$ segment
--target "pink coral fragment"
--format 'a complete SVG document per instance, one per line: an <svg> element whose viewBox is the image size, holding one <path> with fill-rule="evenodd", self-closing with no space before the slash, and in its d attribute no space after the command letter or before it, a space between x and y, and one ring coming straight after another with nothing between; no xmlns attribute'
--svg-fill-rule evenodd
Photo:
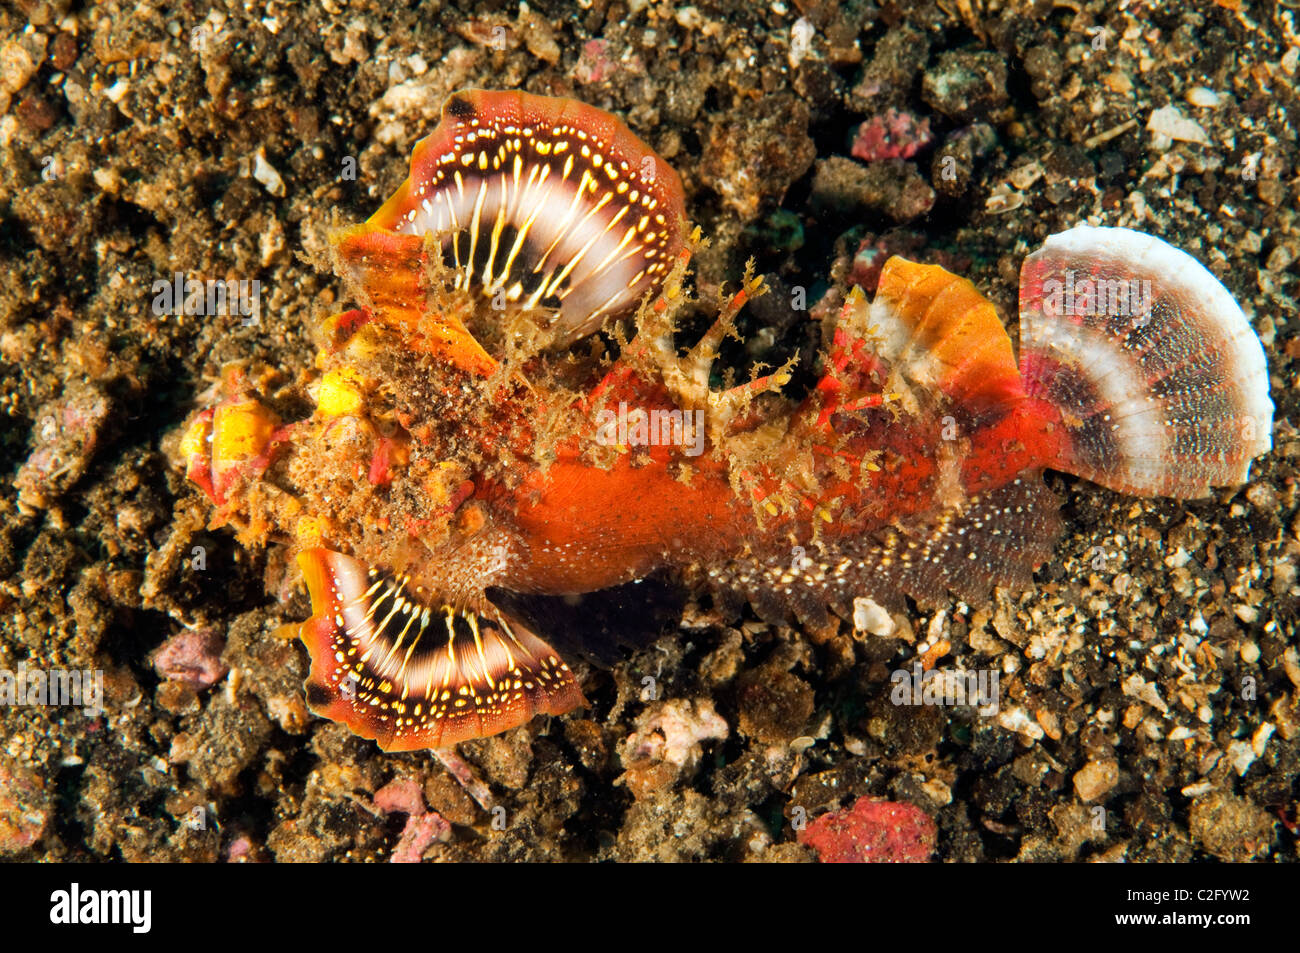
<svg viewBox="0 0 1300 953"><path fill-rule="evenodd" d="M609 57L608 51L609 45L607 41L602 39L592 39L583 44L582 51L574 70L574 77L579 83L586 84L598 83L606 79L616 71L616 65Z"/></svg>
<svg viewBox="0 0 1300 953"><path fill-rule="evenodd" d="M436 812L431 811L420 815L410 815L398 843L390 859L389 863L420 863L424 853L433 843L449 839L451 828L449 823Z"/></svg>
<svg viewBox="0 0 1300 953"><path fill-rule="evenodd" d="M375 807L386 814L395 812L416 815L424 813L426 809L420 785L413 779L392 781L377 791L374 796Z"/></svg>
<svg viewBox="0 0 1300 953"><path fill-rule="evenodd" d="M893 158L911 158L933 140L928 117L918 121L912 114L891 108L885 112L874 116L861 124L851 150L853 156L868 162Z"/></svg>
<svg viewBox="0 0 1300 953"><path fill-rule="evenodd" d="M202 690L210 687L225 676L229 670L219 657L224 648L224 640L213 628L185 629L169 638L154 655L153 664L156 671L162 677L186 683L196 690Z"/></svg>
<svg viewBox="0 0 1300 953"><path fill-rule="evenodd" d="M451 825L437 812L427 810L420 783L410 779L398 779L390 782L375 793L373 801L375 807L384 813L406 813L408 817L398 842L389 860L390 863L420 863L424 853L434 842L446 842L451 836Z"/></svg>

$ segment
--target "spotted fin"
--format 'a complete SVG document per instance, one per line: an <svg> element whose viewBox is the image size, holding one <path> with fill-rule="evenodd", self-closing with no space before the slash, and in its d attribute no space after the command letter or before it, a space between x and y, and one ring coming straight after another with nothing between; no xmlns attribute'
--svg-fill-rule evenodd
<svg viewBox="0 0 1300 953"><path fill-rule="evenodd" d="M398 751L443 747L509 730L540 714L562 715L586 703L574 674L556 653L523 625L491 609L484 613L455 610L400 576L376 570L340 553L312 548L298 555L312 598L313 616L299 626L298 634L307 647L313 663L306 686L308 706L318 715L347 724L357 735L376 740L383 750Z"/></svg>
<svg viewBox="0 0 1300 953"><path fill-rule="evenodd" d="M1052 237L1023 263L1020 285L1021 367L1027 393L1053 408L1068 436L1059 458L1047 464L1126 493L1188 498L1207 495L1211 487L1241 484L1248 479L1251 460L1271 449L1272 409L1264 351L1248 320L1227 290L1197 260L1155 237L1126 229L1079 226Z"/></svg>
<svg viewBox="0 0 1300 953"><path fill-rule="evenodd" d="M735 562L707 573L713 589L744 594L764 618L783 622L791 612L806 621L819 619L819 606L830 605L847 616L855 599L865 597L893 610L901 608L904 594L931 605L954 595L973 602L986 601L994 585L1023 588L1031 583L1033 572L1049 558L1062 529L1058 499L1044 486L1040 472L1029 471L1002 486L921 518L900 521L874 533Z"/></svg>
<svg viewBox="0 0 1300 953"><path fill-rule="evenodd" d="M451 95L444 104L439 126L413 150L410 177L369 221L372 226L415 236L439 234L456 287L475 289L504 305L554 314L557 346L598 330L607 319L632 312L644 296L662 286L683 246L684 195L678 175L615 116L575 100L538 96L516 91L467 90Z"/></svg>

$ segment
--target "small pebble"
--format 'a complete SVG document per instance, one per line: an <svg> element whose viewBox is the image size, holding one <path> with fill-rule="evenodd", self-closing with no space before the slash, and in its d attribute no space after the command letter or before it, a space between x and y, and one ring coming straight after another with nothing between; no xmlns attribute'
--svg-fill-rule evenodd
<svg viewBox="0 0 1300 953"><path fill-rule="evenodd" d="M859 597L854 600L853 607L853 622L855 630L867 632L873 635L883 637L891 635L896 630L896 624L887 611L872 599L865 597Z"/></svg>
<svg viewBox="0 0 1300 953"><path fill-rule="evenodd" d="M791 38L788 58L791 68L797 68L804 58L808 56L812 48L812 39L815 33L815 28L808 19L800 17L791 28Z"/></svg>
<svg viewBox="0 0 1300 953"><path fill-rule="evenodd" d="M277 197L285 195L285 186L282 178L276 169L267 161L263 148L259 147L253 158L253 164L251 174L254 179L263 185L270 194Z"/></svg>
<svg viewBox="0 0 1300 953"><path fill-rule="evenodd" d="M1209 145L1210 141L1203 127L1194 120L1187 117L1175 106L1169 105L1153 111L1148 120L1147 129L1156 135L1157 144L1169 148L1165 141L1178 141Z"/></svg>
<svg viewBox="0 0 1300 953"><path fill-rule="evenodd" d="M1074 775L1073 782L1076 792L1082 801L1087 802L1094 801L1102 797L1114 788L1118 780L1119 772L1117 763L1113 761L1091 761Z"/></svg>
<svg viewBox="0 0 1300 953"><path fill-rule="evenodd" d="M187 684L195 690L202 690L210 687L226 675L229 669L221 660L220 656L225 646L225 639L213 628L183 630L169 638L156 652L153 659L154 668L160 676Z"/></svg>

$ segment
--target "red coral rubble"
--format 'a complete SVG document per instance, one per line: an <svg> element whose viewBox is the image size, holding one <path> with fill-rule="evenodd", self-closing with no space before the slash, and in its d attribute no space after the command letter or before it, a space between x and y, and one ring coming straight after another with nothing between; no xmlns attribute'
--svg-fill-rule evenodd
<svg viewBox="0 0 1300 953"><path fill-rule="evenodd" d="M861 124L851 150L853 156L868 162L893 158L907 159L912 157L932 142L933 138L928 118L918 119L911 114L891 108L883 113L874 116Z"/></svg>
<svg viewBox="0 0 1300 953"><path fill-rule="evenodd" d="M911 804L860 798L848 809L822 815L798 833L799 842L814 849L823 863L928 863L936 845L937 829L932 818L923 811Z"/></svg>

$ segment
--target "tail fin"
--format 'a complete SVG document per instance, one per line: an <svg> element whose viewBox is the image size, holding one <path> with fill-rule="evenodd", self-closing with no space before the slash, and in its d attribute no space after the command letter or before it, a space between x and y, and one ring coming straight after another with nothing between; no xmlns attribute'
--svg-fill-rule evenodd
<svg viewBox="0 0 1300 953"><path fill-rule="evenodd" d="M1211 487L1241 484L1248 479L1250 461L1271 449L1272 409L1264 351L1249 322L1228 291L1197 260L1157 238L1126 229L1080 226L1054 236L1024 262L1020 279L1021 372L1027 394L1054 407L1067 434L1060 457L1048 465L1125 493L1189 498L1207 495Z"/></svg>

